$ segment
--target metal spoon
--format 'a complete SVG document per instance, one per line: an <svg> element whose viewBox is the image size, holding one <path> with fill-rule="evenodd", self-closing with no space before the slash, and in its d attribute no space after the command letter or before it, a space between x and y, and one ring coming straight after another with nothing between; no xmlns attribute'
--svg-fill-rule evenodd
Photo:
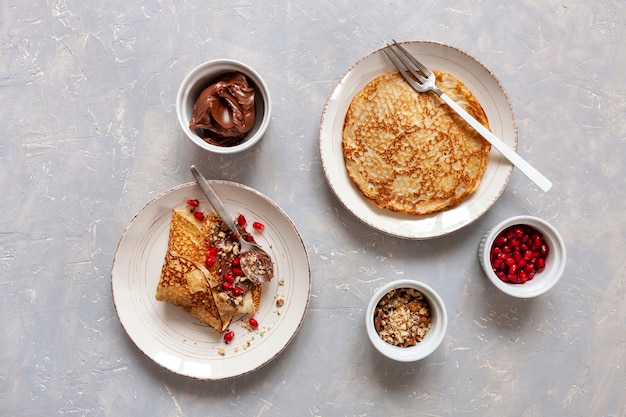
<svg viewBox="0 0 626 417"><path fill-rule="evenodd" d="M200 173L194 165L191 165L190 169L200 187L208 199L217 214L237 238L240 245L240 265L246 277L254 282L269 282L273 276L273 263L270 256L256 243L246 241L241 235L234 222L233 218L225 207L221 200L205 177Z"/></svg>

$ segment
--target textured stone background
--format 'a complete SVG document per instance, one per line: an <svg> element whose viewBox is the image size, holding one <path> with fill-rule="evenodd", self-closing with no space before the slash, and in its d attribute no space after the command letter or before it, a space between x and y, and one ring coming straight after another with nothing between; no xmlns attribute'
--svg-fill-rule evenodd
<svg viewBox="0 0 626 417"><path fill-rule="evenodd" d="M0 410L12 416L68 415L73 416L416 416L623 416L626 412L626 290L624 182L626 91L626 6L620 1L553 0L489 1L245 1L5 1L0 4L0 331ZM390 40L433 40L454 45L476 57L497 75L510 97L518 120L520 153L554 182L554 188L544 195L516 169L500 200L475 223L447 237L426 241L408 241L383 235L358 221L338 202L325 181L318 150L318 126L325 100L340 76L353 62ZM313 274L312 296L305 322L290 346L276 361L245 377L215 382L191 380L160 368L136 349L118 321L111 295L111 265L121 233L139 208L168 188L192 180L188 167L193 162L211 177L236 181L253 187L276 201L296 224L307 246ZM183 137L176 120L174 103L178 86L191 67L213 58L235 58L250 64L265 78L273 97L273 121L261 146L239 156L219 157L203 153ZM518 213L544 217L560 230L568 246L568 263L562 280L550 293L533 300L512 299L499 292L483 277L476 254L479 239L492 224ZM372 293L386 281L415 277L436 288L446 303L450 324L443 345L429 358L413 364L392 363L377 354L368 342L362 325L365 306Z"/></svg>

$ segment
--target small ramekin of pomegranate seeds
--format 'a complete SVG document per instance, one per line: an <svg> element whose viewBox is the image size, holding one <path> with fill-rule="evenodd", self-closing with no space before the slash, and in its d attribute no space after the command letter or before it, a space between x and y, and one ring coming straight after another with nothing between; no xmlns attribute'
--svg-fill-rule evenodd
<svg viewBox="0 0 626 417"><path fill-rule="evenodd" d="M510 218L497 225L486 234L479 247L479 259L485 273L495 286L505 293L518 298L532 298L545 293L555 286L564 271L566 260L566 251L563 239L555 228L544 220L533 216L522 215Z"/></svg>
<svg viewBox="0 0 626 417"><path fill-rule="evenodd" d="M447 327L447 315L444 303L437 293L427 285L413 280L398 280L385 285L376 292L368 304L365 317L365 324L368 336L375 348L386 357L401 362L410 362L422 359L434 352L443 340Z"/></svg>

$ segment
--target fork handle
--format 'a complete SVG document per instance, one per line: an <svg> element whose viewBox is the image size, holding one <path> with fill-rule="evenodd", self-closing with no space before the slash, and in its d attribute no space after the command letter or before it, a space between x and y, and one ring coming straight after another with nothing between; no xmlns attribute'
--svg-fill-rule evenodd
<svg viewBox="0 0 626 417"><path fill-rule="evenodd" d="M531 165L512 149L475 119L464 109L447 95L440 91L435 91L442 99L449 106L461 116L465 120L507 159L531 180L543 191L546 192L552 187L552 183L536 169Z"/></svg>

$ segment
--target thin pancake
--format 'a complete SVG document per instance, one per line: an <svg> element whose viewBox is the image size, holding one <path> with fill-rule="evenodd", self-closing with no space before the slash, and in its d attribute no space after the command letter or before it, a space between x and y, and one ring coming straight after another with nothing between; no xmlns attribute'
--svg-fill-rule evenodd
<svg viewBox="0 0 626 417"><path fill-rule="evenodd" d="M410 214L430 214L458 205L477 189L486 168L490 145L476 131L451 109L434 93L419 93L413 90L398 73L394 72L379 76L368 84L353 98L345 117L342 142L344 158L348 174L359 190L374 204L379 207ZM488 128L487 118L479 102L465 85L449 73L435 71L438 87L464 108L481 123Z"/></svg>
<svg viewBox="0 0 626 417"><path fill-rule="evenodd" d="M247 289L243 296L233 297L231 293L222 289L223 274L217 266L223 263L233 255L219 251L217 262L209 267L206 263L207 250L215 244L216 236L211 235L211 231L219 231L225 227L220 218L213 213L205 216L204 220L198 220L190 212L182 210L173 210L169 234L168 249L166 253L156 294L156 299L176 305L186 310L191 315L221 333L225 331L237 314L253 314L259 308L262 291L262 284L249 282L240 284Z"/></svg>

